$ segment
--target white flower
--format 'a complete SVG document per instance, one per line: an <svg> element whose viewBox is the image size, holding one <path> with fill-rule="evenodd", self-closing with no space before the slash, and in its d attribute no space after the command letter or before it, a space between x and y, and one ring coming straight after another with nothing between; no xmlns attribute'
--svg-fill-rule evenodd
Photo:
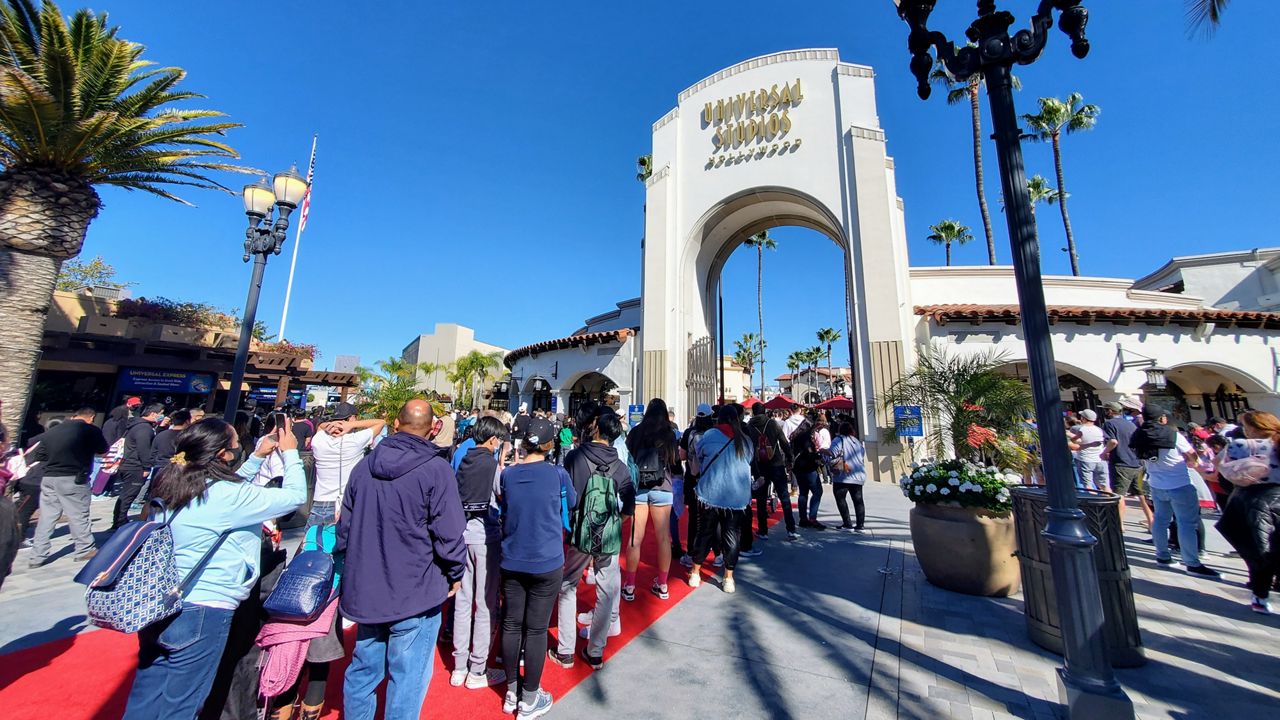
<svg viewBox="0 0 1280 720"><path fill-rule="evenodd" d="M913 493L917 494L917 495L921 493L921 488L918 486L914 486L912 489Z"/></svg>
<svg viewBox="0 0 1280 720"><path fill-rule="evenodd" d="M943 495L947 495L951 492L949 488L944 487L939 492Z"/></svg>
<svg viewBox="0 0 1280 720"><path fill-rule="evenodd" d="M956 486L960 485L960 481L957 477L953 477L947 482L952 486Z"/></svg>
<svg viewBox="0 0 1280 720"><path fill-rule="evenodd" d="M925 490L931 493L936 492L938 489L936 485L931 483L926 486Z"/></svg>

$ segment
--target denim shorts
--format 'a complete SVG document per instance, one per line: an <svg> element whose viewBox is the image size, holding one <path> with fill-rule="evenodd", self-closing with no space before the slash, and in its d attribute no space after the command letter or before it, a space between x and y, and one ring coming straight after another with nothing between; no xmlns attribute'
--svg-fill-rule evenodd
<svg viewBox="0 0 1280 720"><path fill-rule="evenodd" d="M312 503L310 512L306 526L316 525L321 526L333 524L335 523L336 508L337 502L330 502L318 501Z"/></svg>
<svg viewBox="0 0 1280 720"><path fill-rule="evenodd" d="M638 490L635 498L637 504L645 504L656 507L668 507L673 505L674 500L674 496L673 492L669 490L653 489L647 490Z"/></svg>

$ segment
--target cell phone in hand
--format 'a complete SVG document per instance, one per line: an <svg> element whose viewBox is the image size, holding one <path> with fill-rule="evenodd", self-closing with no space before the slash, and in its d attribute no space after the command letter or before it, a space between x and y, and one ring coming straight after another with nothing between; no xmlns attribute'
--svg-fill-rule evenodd
<svg viewBox="0 0 1280 720"><path fill-rule="evenodd" d="M269 417L271 423L278 438L281 437L286 427L287 415L282 412L272 412Z"/></svg>

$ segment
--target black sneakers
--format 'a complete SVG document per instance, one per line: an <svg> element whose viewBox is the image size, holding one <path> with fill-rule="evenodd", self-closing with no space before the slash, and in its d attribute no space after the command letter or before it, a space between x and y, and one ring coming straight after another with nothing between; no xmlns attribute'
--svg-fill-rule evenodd
<svg viewBox="0 0 1280 720"><path fill-rule="evenodd" d="M548 656L551 661L560 667L568 669L574 667L574 657L572 654L562 655L555 649L548 649Z"/></svg>
<svg viewBox="0 0 1280 720"><path fill-rule="evenodd" d="M1188 574L1193 575L1210 578L1219 578L1221 577L1219 572L1202 564L1200 565L1187 566L1185 570Z"/></svg>
<svg viewBox="0 0 1280 720"><path fill-rule="evenodd" d="M601 668L603 664L603 659L601 655L600 657L589 655L585 646L580 653L581 657L588 667L594 670L597 670Z"/></svg>

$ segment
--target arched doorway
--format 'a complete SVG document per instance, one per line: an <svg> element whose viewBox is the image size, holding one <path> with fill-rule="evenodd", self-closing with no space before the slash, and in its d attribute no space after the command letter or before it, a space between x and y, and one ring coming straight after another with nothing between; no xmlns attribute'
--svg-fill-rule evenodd
<svg viewBox="0 0 1280 720"><path fill-rule="evenodd" d="M1169 406L1180 423L1194 422L1203 424L1213 417L1221 417L1232 421L1243 411L1253 409L1261 397L1270 395L1267 387L1259 380L1237 369L1213 363L1188 363L1175 366L1166 371L1166 388L1160 389L1144 386L1144 394Z"/></svg>
<svg viewBox="0 0 1280 720"><path fill-rule="evenodd" d="M681 418L689 415L701 377L690 349L708 337L719 347L719 296L721 272L729 255L754 233L788 224L808 228L824 234L842 250L847 324L844 335L850 354L859 428L864 428L873 474L892 471L878 446L879 432L893 423L873 400L904 372L912 323L903 210L876 110L873 70L841 62L835 49L797 50L758 57L714 74L679 93L677 107L653 125L652 173L645 180L647 186L642 294L643 400L662 396Z"/></svg>
<svg viewBox="0 0 1280 720"><path fill-rule="evenodd" d="M589 400L604 404L609 404L611 391L618 387L617 383L607 376L598 372L589 372L582 375L569 385L569 392L566 413L571 416L575 415L580 405Z"/></svg>
<svg viewBox="0 0 1280 720"><path fill-rule="evenodd" d="M552 408L552 398L551 385L544 377L533 377L526 382L524 393L529 396L529 411L537 410L551 412Z"/></svg>
<svg viewBox="0 0 1280 720"><path fill-rule="evenodd" d="M1058 382L1064 409L1077 412L1086 409L1098 409L1103 405L1098 390L1108 391L1108 384L1080 369L1061 363L1056 364ZM1025 382L1029 382L1029 369L1026 361L1015 361L1002 366L1000 370Z"/></svg>

